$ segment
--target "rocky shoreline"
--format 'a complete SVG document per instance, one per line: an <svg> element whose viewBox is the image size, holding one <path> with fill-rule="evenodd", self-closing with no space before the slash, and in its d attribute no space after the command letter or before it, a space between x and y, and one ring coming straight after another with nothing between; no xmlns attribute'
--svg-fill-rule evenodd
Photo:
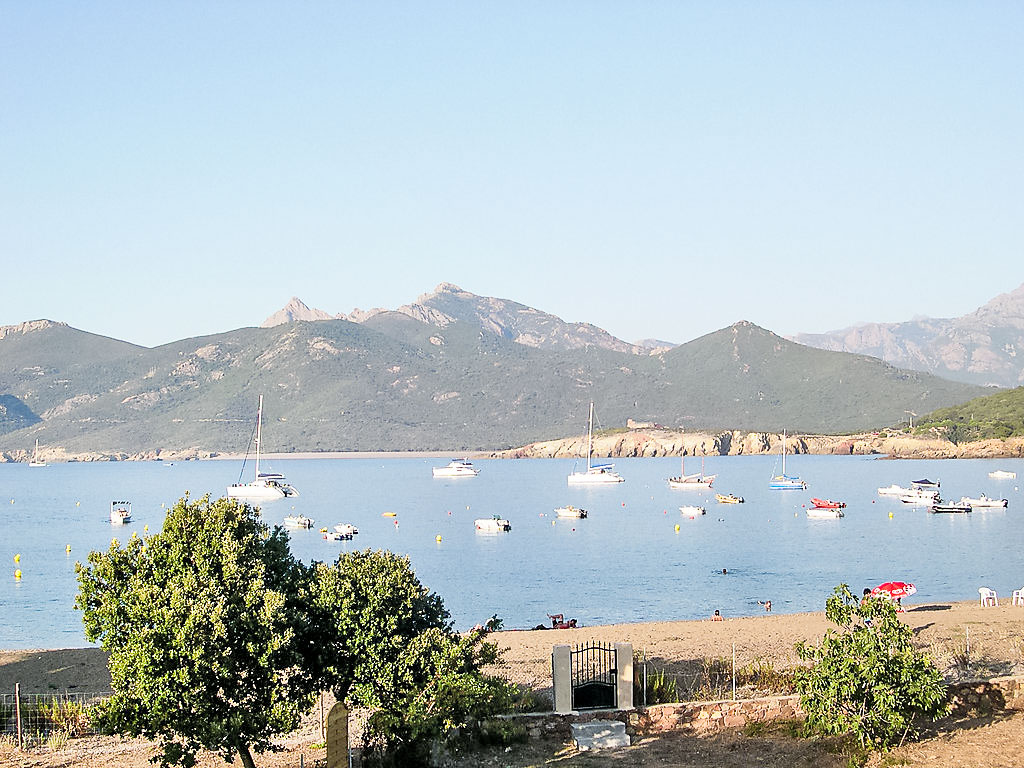
<svg viewBox="0 0 1024 768"><path fill-rule="evenodd" d="M792 454L845 455L876 455L894 459L1024 458L1024 438L996 439L956 444L944 439L885 431L850 435L787 435L786 450ZM782 435L778 433L729 431L709 432L685 432L662 429L611 430L594 436L594 456L605 458L754 455L781 453ZM513 449L485 451L451 450L447 451L313 452L267 454L267 458L297 458L400 457L435 457L466 455L475 458L575 458L586 454L586 435L533 443ZM40 452L40 458L49 463L133 461L177 461L242 458L242 454L224 453L195 447L181 450L153 450L134 454L102 451L70 453L57 445ZM28 462L33 456L30 451L0 451L0 463Z"/></svg>
<svg viewBox="0 0 1024 768"><path fill-rule="evenodd" d="M956 444L944 439L896 433L881 432L839 436L817 435L788 435L785 440L787 453L830 455L877 455L895 459L1016 458L1024 458L1024 437ZM781 452L783 435L774 433L729 431L715 432L682 432L659 429L642 429L600 434L594 437L594 456L611 458L678 456L713 456L769 454ZM534 443L523 447L487 454L493 458L571 458L586 455L586 435Z"/></svg>

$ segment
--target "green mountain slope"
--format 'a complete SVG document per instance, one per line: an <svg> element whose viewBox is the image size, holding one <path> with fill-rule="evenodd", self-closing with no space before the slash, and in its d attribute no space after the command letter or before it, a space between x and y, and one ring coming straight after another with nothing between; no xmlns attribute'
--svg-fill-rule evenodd
<svg viewBox="0 0 1024 768"><path fill-rule="evenodd" d="M915 431L923 433L938 431L955 443L994 438L1000 439L1024 435L1024 386L975 399L959 405L934 411L921 417L915 426Z"/></svg>
<svg viewBox="0 0 1024 768"><path fill-rule="evenodd" d="M30 416L1 423L0 450L24 449L35 440L73 452L133 453L194 448L217 451L243 452L249 442L258 394L265 394L265 449L269 451L475 449L508 447L584 431L589 400L595 400L600 427L621 427L630 418L672 426L834 432L860 430L899 422L908 408L919 412L964 401L986 390L895 369L875 359L802 347L745 322L657 355L641 355L593 346L576 349L528 347L469 319L437 327L396 312L381 312L360 323L337 319L237 330L146 349L55 325L22 335L15 346L0 338L0 393L15 399L44 420L32 426Z"/></svg>

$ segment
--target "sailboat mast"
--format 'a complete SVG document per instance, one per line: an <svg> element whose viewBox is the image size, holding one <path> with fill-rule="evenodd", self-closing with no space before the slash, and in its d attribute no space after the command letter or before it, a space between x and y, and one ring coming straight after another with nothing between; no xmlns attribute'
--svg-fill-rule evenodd
<svg viewBox="0 0 1024 768"><path fill-rule="evenodd" d="M782 475L784 479L786 472L785 466L786 456L786 433L785 429L783 433L782 446Z"/></svg>
<svg viewBox="0 0 1024 768"><path fill-rule="evenodd" d="M591 469L592 445L593 412L594 404L591 400L588 424L588 442L587 465L588 474Z"/></svg>
<svg viewBox="0 0 1024 768"><path fill-rule="evenodd" d="M257 424L255 441L256 445L255 472L255 476L257 481L259 480L260 472L259 468L260 464L261 438L262 410L263 398L260 394L258 402Z"/></svg>

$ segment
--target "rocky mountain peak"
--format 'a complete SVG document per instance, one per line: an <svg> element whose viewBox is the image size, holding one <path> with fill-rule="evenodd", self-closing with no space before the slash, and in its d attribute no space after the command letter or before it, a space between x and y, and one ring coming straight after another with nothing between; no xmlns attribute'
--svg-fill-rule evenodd
<svg viewBox="0 0 1024 768"><path fill-rule="evenodd" d="M52 321L45 319L38 319L40 320L28 321L13 325L0 326L0 339L10 336L22 334L22 335L55 327L67 327L66 323Z"/></svg>
<svg viewBox="0 0 1024 768"><path fill-rule="evenodd" d="M267 328L292 322L326 320L333 319L333 315L318 309L311 309L298 298L293 296L283 308L269 317L261 323L261 327Z"/></svg>

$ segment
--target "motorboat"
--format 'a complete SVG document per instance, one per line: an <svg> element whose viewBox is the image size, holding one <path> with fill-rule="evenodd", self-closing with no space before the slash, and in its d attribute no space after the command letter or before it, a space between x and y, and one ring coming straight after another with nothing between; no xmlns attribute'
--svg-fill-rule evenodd
<svg viewBox="0 0 1024 768"><path fill-rule="evenodd" d="M624 478L614 471L614 463L592 464L593 444L592 436L593 430L593 421L594 405L591 400L588 425L587 460L587 468L585 472L574 472L568 475L567 482L571 485L603 485L624 482Z"/></svg>
<svg viewBox="0 0 1024 768"><path fill-rule="evenodd" d="M813 519L836 519L844 517L843 511L838 507L811 507L806 510L807 517Z"/></svg>
<svg viewBox="0 0 1024 768"><path fill-rule="evenodd" d="M434 467L432 470L433 477L438 478L467 477L474 477L479 474L480 470L474 467L468 459L462 458L454 458L444 467Z"/></svg>
<svg viewBox="0 0 1024 768"><path fill-rule="evenodd" d="M346 523L342 524L334 525L334 530L339 533L346 534L352 536L357 535L359 532L357 527L351 524Z"/></svg>
<svg viewBox="0 0 1024 768"><path fill-rule="evenodd" d="M111 501L110 506L110 512L109 519L112 524L124 524L132 521L131 506L131 502L127 501Z"/></svg>
<svg viewBox="0 0 1024 768"><path fill-rule="evenodd" d="M811 500L814 508L821 509L839 509L847 507L845 502L844 502L812 497Z"/></svg>
<svg viewBox="0 0 1024 768"><path fill-rule="evenodd" d="M1004 508L1008 507L1008 499L995 499L987 497L985 494L981 494L979 498L962 497L959 503L968 505L974 508Z"/></svg>
<svg viewBox="0 0 1024 768"><path fill-rule="evenodd" d="M972 511L972 508L969 504L953 502L947 503L937 503L929 507L930 513L968 513Z"/></svg>
<svg viewBox="0 0 1024 768"><path fill-rule="evenodd" d="M685 505L679 507L680 513L684 515L692 517L706 515L706 507L695 505Z"/></svg>
<svg viewBox="0 0 1024 768"><path fill-rule="evenodd" d="M326 527L319 530L324 540L339 541L345 541L352 540L354 534L348 533L344 533L337 531L329 531Z"/></svg>
<svg viewBox="0 0 1024 768"><path fill-rule="evenodd" d="M477 519L474 521L476 530L483 532L504 532L512 530L509 520L501 518L496 515L490 518Z"/></svg>
<svg viewBox="0 0 1024 768"><path fill-rule="evenodd" d="M931 505L941 502L938 491L930 490L915 489L907 492L899 497L900 501L905 504L920 506Z"/></svg>
<svg viewBox="0 0 1024 768"><path fill-rule="evenodd" d="M922 479L911 482L911 489L916 490L937 490L940 486L940 481L932 481L928 479Z"/></svg>
<svg viewBox="0 0 1024 768"><path fill-rule="evenodd" d="M1016 479L1017 475L1016 472L1001 470L996 470L989 473L989 478L1002 479Z"/></svg>
<svg viewBox="0 0 1024 768"><path fill-rule="evenodd" d="M716 494L715 497L717 502L727 504L736 504L743 503L744 501L743 497L737 496L733 494Z"/></svg>
<svg viewBox="0 0 1024 768"><path fill-rule="evenodd" d="M291 514L284 517L284 524L288 527L295 528L310 529L313 525L313 519L300 514Z"/></svg>
<svg viewBox="0 0 1024 768"><path fill-rule="evenodd" d="M286 482L284 476L279 473L264 473L260 471L260 465L262 434L262 423L263 395L259 395L255 432L255 473L253 482L241 483L241 475L245 469L244 459L238 482L227 487L227 496L240 499L260 501L270 501L277 500L290 496L297 496L298 492L295 488Z"/></svg>
<svg viewBox="0 0 1024 768"><path fill-rule="evenodd" d="M557 508L554 511L558 517L573 518L582 519L587 518L588 514L587 510L573 506L572 504Z"/></svg>
<svg viewBox="0 0 1024 768"><path fill-rule="evenodd" d="M878 488L876 492L880 495L897 496L901 496L910 492L912 489L895 484L893 484L884 488Z"/></svg>
<svg viewBox="0 0 1024 768"><path fill-rule="evenodd" d="M668 479L669 488L677 490L708 490L712 488L712 482L718 475L705 476L703 472L703 456L702 461L701 472L696 474L686 475L685 472L684 459L681 457L681 470L679 476Z"/></svg>
<svg viewBox="0 0 1024 768"><path fill-rule="evenodd" d="M782 473L771 478L769 485L769 490L805 490L807 487L807 483L797 476L790 476L786 474L786 434L784 431L782 442Z"/></svg>
<svg viewBox="0 0 1024 768"><path fill-rule="evenodd" d="M33 457L29 462L29 467L43 467L47 466L46 462L39 457L39 442L36 438L35 449Z"/></svg>

